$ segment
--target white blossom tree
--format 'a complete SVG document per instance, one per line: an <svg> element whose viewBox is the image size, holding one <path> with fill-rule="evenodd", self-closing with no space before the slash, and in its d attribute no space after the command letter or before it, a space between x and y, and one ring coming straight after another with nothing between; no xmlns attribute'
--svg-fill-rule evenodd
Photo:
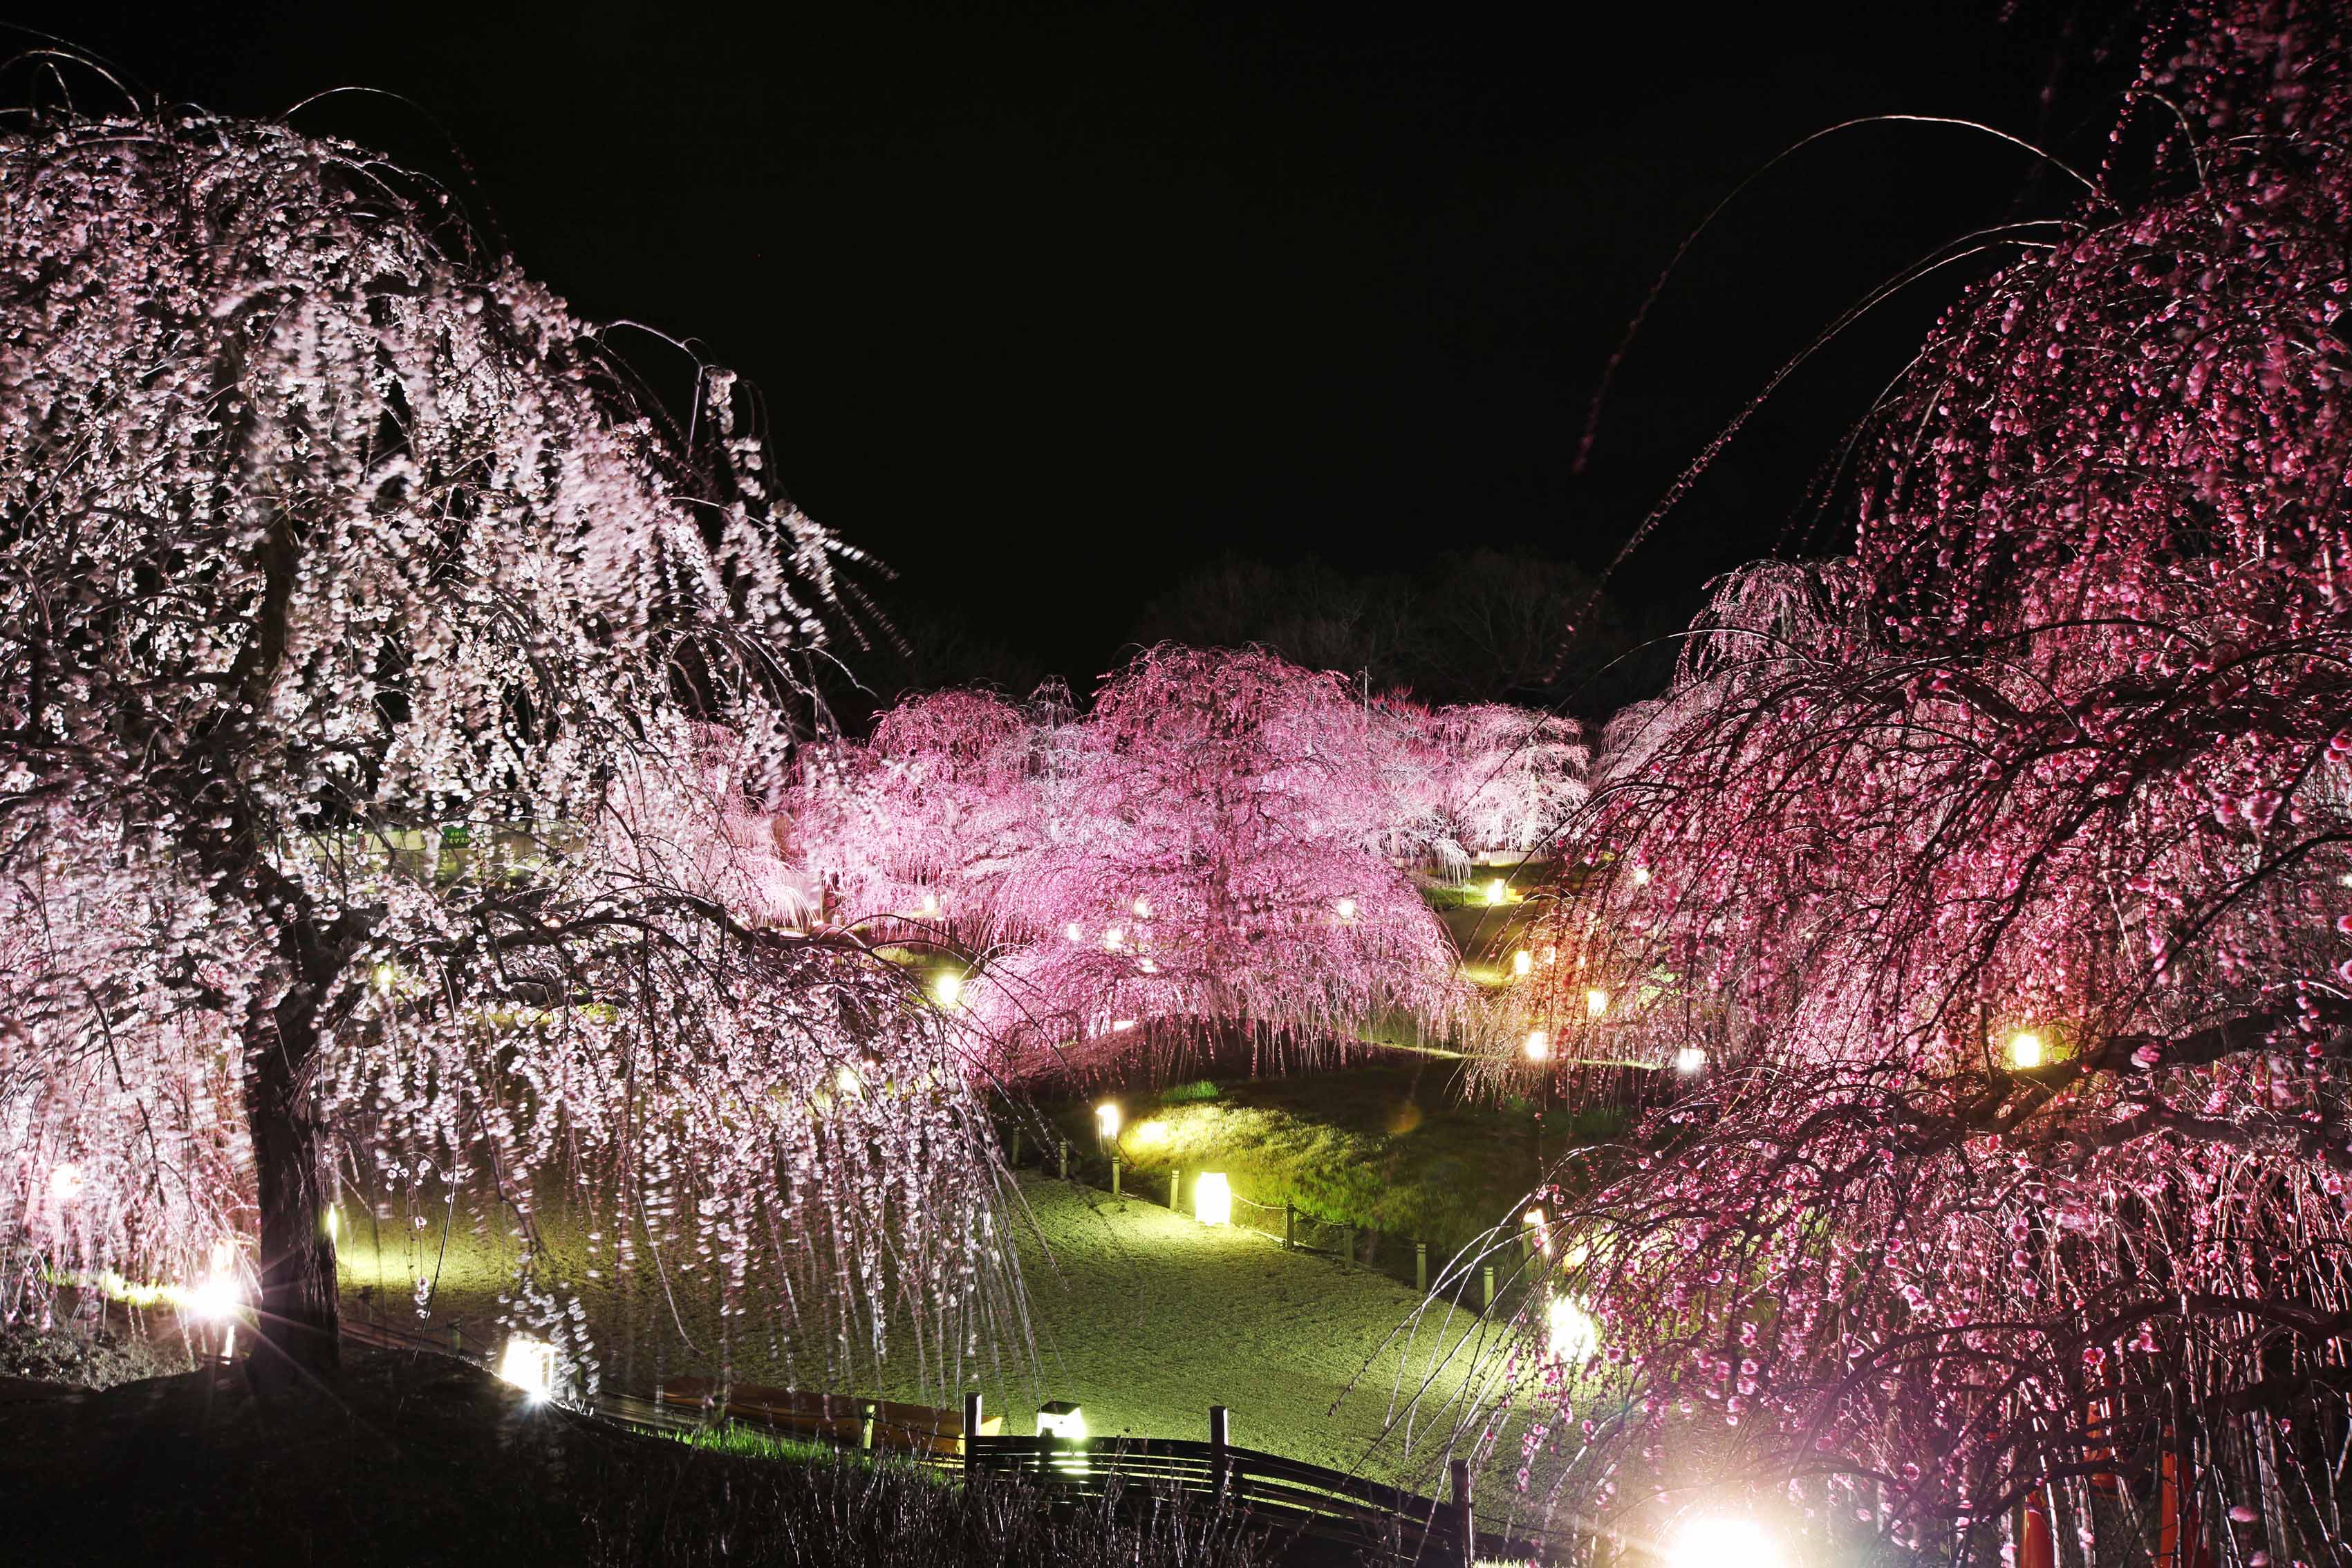
<svg viewBox="0 0 2352 1568"><path fill-rule="evenodd" d="M775 868L739 796L780 775L803 709L795 668L854 595L834 574L855 552L773 495L761 442L736 425L730 378L706 371L682 430L643 397L591 331L508 263L474 256L438 195L362 150L261 123L151 119L52 123L0 142L0 1312L39 1310L55 1281L104 1268L141 1279L193 1279L226 1242L257 1293L257 1377L332 1367L337 1314L333 1238L321 1221L337 1166L492 1189L528 1233L545 1187L617 1209L610 1252L710 1258L731 1314L825 1321L825 1344L912 1323L925 1349L955 1354L990 1265L982 1239L993 1179L989 1140L945 1025L856 944L768 930ZM525 1308L578 1341L558 1279L525 1279Z"/></svg>

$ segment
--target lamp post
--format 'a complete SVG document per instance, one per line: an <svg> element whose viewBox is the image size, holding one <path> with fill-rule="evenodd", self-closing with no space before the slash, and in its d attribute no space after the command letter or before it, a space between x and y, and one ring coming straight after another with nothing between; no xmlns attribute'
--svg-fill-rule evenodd
<svg viewBox="0 0 2352 1568"><path fill-rule="evenodd" d="M1114 1198L1121 1196L1121 1163L1118 1137L1122 1122L1121 1110L1116 1101L1107 1100L1096 1107L1096 1115L1098 1141L1108 1155L1111 1173L1111 1192Z"/></svg>

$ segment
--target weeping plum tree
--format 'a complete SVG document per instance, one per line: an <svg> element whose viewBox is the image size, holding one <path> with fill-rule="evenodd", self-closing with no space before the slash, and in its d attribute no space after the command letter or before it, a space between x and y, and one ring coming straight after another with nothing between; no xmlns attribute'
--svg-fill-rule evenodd
<svg viewBox="0 0 2352 1568"><path fill-rule="evenodd" d="M1336 675L1302 669L1262 650L1202 650L1168 645L1148 650L1110 679L1084 716L1055 686L1022 706L988 692L948 691L912 700L885 717L868 743L811 750L786 805L788 856L809 880L840 888L843 916L941 943L978 968L962 997L992 1042L1032 1067L1052 1068L1062 1047L1118 1054L1153 1039L1184 1041L1235 1030L1308 1047L1348 1038L1389 1013L1443 1028L1464 1022L1455 955L1419 892L1412 867L1433 858L1466 869L1465 848L1528 850L1582 794L1583 745L1573 721L1495 706L1429 709L1398 699L1366 700Z"/></svg>
<svg viewBox="0 0 2352 1568"><path fill-rule="evenodd" d="M1331 674L1309 672L1257 649L1234 652L1162 647L1145 651L1101 690L1077 740L1067 826L1009 877L1005 894L1041 939L992 972L974 1005L1049 1039L1095 1039L1149 1020L1241 1027L1258 1038L1311 1047L1347 1038L1385 1007L1443 1017L1454 983L1452 951L1412 880L1381 852L1398 804L1382 764L1391 749L1387 728Z"/></svg>
<svg viewBox="0 0 2352 1568"><path fill-rule="evenodd" d="M2352 79L2341 8L2287 3L2193 6L2150 52L2096 187L2053 244L2028 248L1952 309L1867 426L1855 481L1860 523L1851 559L1751 568L1722 584L1664 700L1615 726L1578 843L1617 857L1557 918L1569 973L1624 999L1584 1026L1597 1043L1706 1054L1691 1091L1653 1122L1642 1167L1575 1205L1580 1244L1555 1288L1585 1298L1601 1329L1591 1385L1554 1393L1584 1496L1645 1507L1706 1483L1786 1496L1825 1529L1946 1547L1985 1539L1967 1527L2031 1500L2100 1561L2137 1560L2112 1531L2227 1542L2241 1563L2342 1552L2341 1453L2352 1431L2352 356L2342 311L2352 278Z"/></svg>
<svg viewBox="0 0 2352 1568"><path fill-rule="evenodd" d="M772 494L761 442L737 427L729 378L707 372L687 431L672 427L561 302L512 270L473 256L437 195L362 150L252 122L147 120L48 124L0 142L0 1313L43 1311L59 1279L195 1280L219 1263L257 1278L258 1377L332 1365L337 1312L333 1238L323 1215L338 1180L414 1196L428 1184L492 1192L526 1237L518 1309L595 1363L533 1227L557 1193L595 1214L593 1266L701 1275L732 1322L835 1346L903 1329L929 1353L961 1354L989 1262L990 1145L953 1039L887 969L851 947L762 930L776 882L772 846L745 801L780 775L803 706L793 670L847 595L834 569L854 552Z"/></svg>

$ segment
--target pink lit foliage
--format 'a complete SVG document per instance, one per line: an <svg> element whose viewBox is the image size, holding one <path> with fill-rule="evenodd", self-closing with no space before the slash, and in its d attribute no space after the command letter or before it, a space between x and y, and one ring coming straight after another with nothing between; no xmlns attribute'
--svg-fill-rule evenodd
<svg viewBox="0 0 2352 1568"><path fill-rule="evenodd" d="M1353 694L1337 676L1303 670L1266 653L1166 647L1150 649L1108 680L1083 718L1055 688L1023 708L989 694L953 691L919 699L885 718L869 745L828 752L795 795L792 843L810 872L835 876L855 894L847 915L946 944L973 969L961 1001L1014 1071L1037 1071L1142 1047L1244 1036L1260 1045L1318 1050L1402 1017L1442 1027L1462 1001L1454 953L1408 869L1415 825L1427 815L1433 763L1417 726Z"/></svg>
<svg viewBox="0 0 2352 1568"><path fill-rule="evenodd" d="M2347 1075L2352 1057L2352 362L2342 317L2352 221L2352 87L2341 13L2313 4L2197 7L2147 66L2101 186L2052 245L2025 251L1952 309L1868 426L1853 560L1753 567L1721 584L1665 700L1618 725L1576 842L1617 856L1557 917L1561 942L1622 1003L1591 1026L1651 1053L1702 1047L1708 1068L1646 1131L1643 1166L1570 1206L1582 1251L1557 1286L1589 1300L1603 1347L1581 1380L1547 1373L1584 1503L1626 1509L1703 1482L1786 1496L1816 1533L1948 1544L2037 1491L2101 1562L2136 1560L2129 1492L2170 1458L2193 1482L2174 1505L2251 1562L2341 1557L2337 1458L2352 1431Z"/></svg>
<svg viewBox="0 0 2352 1568"><path fill-rule="evenodd" d="M247 122L140 121L52 124L0 145L0 1316L47 1311L61 1277L191 1281L226 1239L259 1310L258 1376L334 1363L335 1264L326 1207L341 1195L403 1224L489 1194L523 1257L511 1318L558 1338L582 1377L596 1376L578 1304L541 1241L539 1215L560 1198L593 1235L594 1272L657 1267L669 1287L717 1299L727 1335L772 1336L815 1362L905 1333L929 1373L950 1382L992 1268L992 1143L946 1026L856 946L768 929L796 908L751 795L772 789L805 709L791 670L827 637L844 545L772 494L762 444L737 427L728 378L706 373L689 437L668 426L587 328L512 268L470 258L439 197L362 151Z"/></svg>
<svg viewBox="0 0 2352 1568"><path fill-rule="evenodd" d="M1591 752L1576 721L1564 716L1501 704L1477 704L1426 709L1399 703L1392 708L1420 758L1424 804L1413 825L1414 836L1435 865L1465 876L1471 858L1540 855L1549 848L1551 837L1580 809L1588 796L1586 772Z"/></svg>

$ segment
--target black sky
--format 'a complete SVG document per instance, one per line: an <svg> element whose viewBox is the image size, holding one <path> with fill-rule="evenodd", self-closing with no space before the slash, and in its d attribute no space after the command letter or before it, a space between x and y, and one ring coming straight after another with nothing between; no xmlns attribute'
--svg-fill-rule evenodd
<svg viewBox="0 0 2352 1568"><path fill-rule="evenodd" d="M163 96L235 113L276 113L321 89L364 84L415 103L334 98L297 119L457 179L435 122L465 151L478 209L522 260L591 318L633 317L697 342L762 389L785 481L796 500L900 570L889 596L903 619L950 605L1028 654L1078 676L1101 668L1165 580L1224 551L1409 572L1440 551L1491 542L1600 565L1675 474L1783 359L1855 297L1937 242L2009 214L2030 163L1979 136L1924 127L1860 130L1811 150L1754 190L1695 251L1625 369L1588 474L1570 473L1582 413L1614 340L1675 245L1737 181L1789 142L1842 119L1885 111L1967 116L2082 149L2108 108L2071 80L2044 129L2040 97L2066 15L2053 4L2004 23L1992 3L1754 5L1734 22L1675 5L1519 12L1427 5L1384 20L1360 5L699 6L593 3L554 6L195 5L46 22ZM1934 286L1801 374L1620 583L1633 603L1682 603L1706 574L1774 546L1807 476L1951 291Z"/></svg>

